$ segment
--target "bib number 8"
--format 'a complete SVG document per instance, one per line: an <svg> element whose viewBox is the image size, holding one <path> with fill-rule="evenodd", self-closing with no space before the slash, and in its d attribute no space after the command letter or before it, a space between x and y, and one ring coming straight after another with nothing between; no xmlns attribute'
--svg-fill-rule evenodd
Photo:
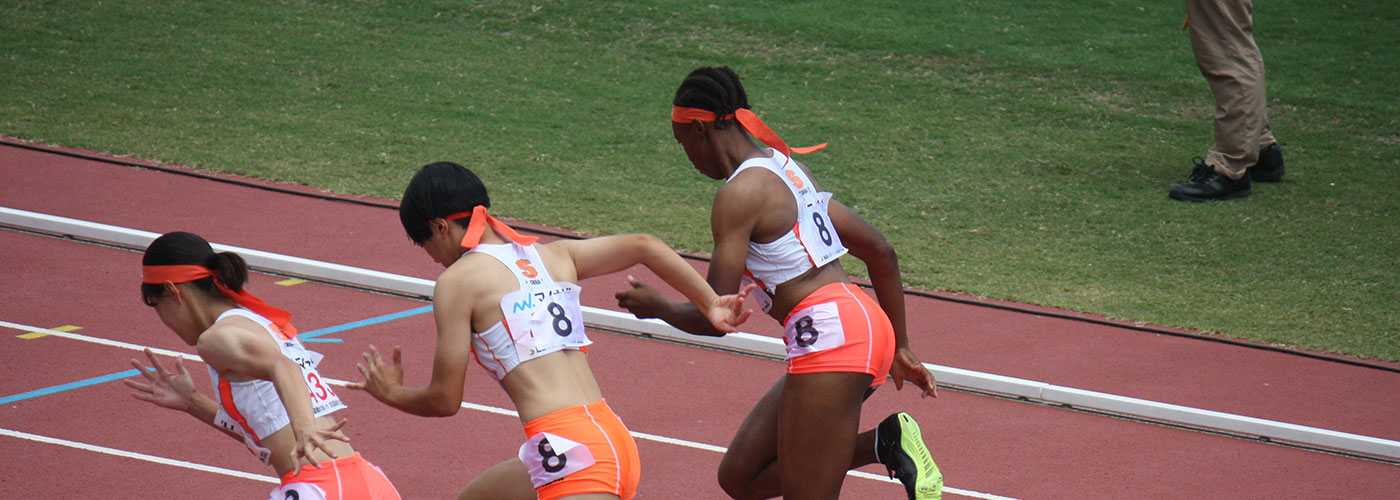
<svg viewBox="0 0 1400 500"><path fill-rule="evenodd" d="M825 220L819 212L813 212L812 217L820 238L824 245L831 246L833 241L832 236Z"/></svg>
<svg viewBox="0 0 1400 500"><path fill-rule="evenodd" d="M326 500L327 497L324 491L318 486L312 483L294 482L282 486L274 490L268 500Z"/></svg>
<svg viewBox="0 0 1400 500"><path fill-rule="evenodd" d="M567 462L565 456L556 454L547 439L539 442L538 447L538 451L542 461L542 465L545 471L549 473L556 473L562 470L566 466Z"/></svg>
<svg viewBox="0 0 1400 500"><path fill-rule="evenodd" d="M568 317L564 308L557 303L552 302L545 308L552 319L551 323L556 334L562 337L566 337L573 333L573 326L572 322Z"/></svg>
<svg viewBox="0 0 1400 500"><path fill-rule="evenodd" d="M564 437L551 434L547 432L540 432L521 445L517 455L529 474L532 484L537 488L558 480L593 465L595 461L591 452L586 446Z"/></svg>
<svg viewBox="0 0 1400 500"><path fill-rule="evenodd" d="M818 340L820 332L813 327L814 322L812 316L802 316L796 323L794 340L797 345L803 347L810 347Z"/></svg>

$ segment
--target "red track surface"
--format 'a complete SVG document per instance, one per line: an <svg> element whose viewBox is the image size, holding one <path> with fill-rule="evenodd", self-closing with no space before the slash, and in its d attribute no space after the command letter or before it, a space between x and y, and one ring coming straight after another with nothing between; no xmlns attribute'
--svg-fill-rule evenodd
<svg viewBox="0 0 1400 500"><path fill-rule="evenodd" d="M865 427L895 410L909 411L920 421L951 488L1022 498L1393 498L1400 495L1400 469L1393 465L945 390L933 401L885 387L866 404ZM1400 441L1400 374L1296 356L910 296L908 300L913 348L929 362L1061 385L1378 437ZM152 231L193 230L215 242L425 278L435 277L439 268L404 238L393 211L302 197L0 146L0 206ZM751 405L782 371L775 361L597 332L589 355L610 403L634 431L724 447ZM137 253L0 230L0 320L41 327L82 326L78 334L189 352L137 299ZM452 419L424 419L392 411L360 393L343 390L354 445L392 478L407 498L448 498L479 471L513 454L523 436L515 418L465 409ZM269 475L234 442L188 418L132 399L118 382L108 382L0 406L0 428L243 471ZM263 498L270 484L0 435L0 496L7 498L129 498L171 497ZM63 338L18 339L18 331L0 328L0 397L128 370L133 351ZM420 307L423 302L309 283L284 287L259 274L249 287L270 302L293 311L295 324L304 332ZM433 334L429 316L420 315L329 335L345 342L308 344L328 356L322 372L332 378L358 380L352 363L367 345L404 345L409 383L426 381ZM639 439L645 469L639 498L723 498L713 479L719 453ZM477 369L471 369L465 398L470 402L508 409L503 393ZM899 498L899 487L854 476L846 480L845 498ZM586 305L612 308L611 293L625 285L618 276L584 282ZM744 328L773 335L773 321L758 316Z"/></svg>

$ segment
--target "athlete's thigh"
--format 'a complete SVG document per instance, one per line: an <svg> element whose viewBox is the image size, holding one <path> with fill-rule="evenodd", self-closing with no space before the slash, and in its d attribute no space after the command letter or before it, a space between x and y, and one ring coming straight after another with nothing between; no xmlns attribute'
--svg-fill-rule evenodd
<svg viewBox="0 0 1400 500"><path fill-rule="evenodd" d="M721 482L734 481L747 486L768 467L777 460L777 429L780 399L783 391L783 378L779 378L748 414L732 440L721 461L719 472Z"/></svg>
<svg viewBox="0 0 1400 500"><path fill-rule="evenodd" d="M459 500L537 500L538 496L531 482L527 467L517 458L512 458L491 467L474 478L459 494Z"/></svg>
<svg viewBox="0 0 1400 500"><path fill-rule="evenodd" d="M790 499L836 499L851 460L859 430L860 408L873 377L865 373L837 372L787 374L780 404L780 421L778 425L778 460L784 497Z"/></svg>

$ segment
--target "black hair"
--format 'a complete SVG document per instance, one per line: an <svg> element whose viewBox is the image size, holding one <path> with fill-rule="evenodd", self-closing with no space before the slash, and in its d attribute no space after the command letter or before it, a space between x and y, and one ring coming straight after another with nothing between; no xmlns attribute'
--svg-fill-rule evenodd
<svg viewBox="0 0 1400 500"><path fill-rule="evenodd" d="M190 282L196 288L213 296L222 296L214 280L217 280L233 291L240 291L248 279L248 266L242 257L232 252L214 252L210 244L200 236L187 232L171 232L156 238L148 247L142 259L142 266L177 265L196 265L211 269L215 275ZM162 284L143 283L141 289L144 303L154 306L153 299L166 293Z"/></svg>
<svg viewBox="0 0 1400 500"><path fill-rule="evenodd" d="M721 117L732 114L739 109L750 109L746 93L736 73L727 66L718 67L702 67L691 72L683 81L677 91L673 101L674 106L694 108L710 111ZM716 128L726 128L732 120L716 121Z"/></svg>
<svg viewBox="0 0 1400 500"><path fill-rule="evenodd" d="M407 235L415 244L421 244L432 236L428 221L473 209L477 206L490 207L490 201L485 186L475 174L460 165L449 162L437 162L422 167L413 177L406 189L399 207L399 218ZM453 222L465 227L469 219L458 219Z"/></svg>

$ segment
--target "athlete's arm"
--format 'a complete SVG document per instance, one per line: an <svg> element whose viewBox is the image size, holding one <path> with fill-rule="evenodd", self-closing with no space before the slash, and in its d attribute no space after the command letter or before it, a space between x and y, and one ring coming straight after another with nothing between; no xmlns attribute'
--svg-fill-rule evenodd
<svg viewBox="0 0 1400 500"><path fill-rule="evenodd" d="M712 289L718 294L733 294L739 291L749 239L763 198L751 192L753 188L744 183L730 183L721 188L717 194L712 209L711 225L715 246L706 280ZM722 336L725 332L716 329L692 303L678 303L669 300L651 287L632 280L633 289L620 291L616 295L620 306L626 308L640 318L658 318L683 331L693 334L708 336Z"/></svg>
<svg viewBox="0 0 1400 500"><path fill-rule="evenodd" d="M320 429L316 426L308 388L301 367L284 355L276 342L264 332L257 332L231 325L216 324L200 336L196 348L202 359L221 374L228 373L272 382L289 417L295 445L290 454L294 471L304 464L318 464L312 457L313 450L318 448L332 458L338 458L325 442L328 438L349 442L338 430L343 421L328 429Z"/></svg>
<svg viewBox="0 0 1400 500"><path fill-rule="evenodd" d="M707 282L671 248L658 238L648 234L629 234L581 240L569 240L557 242L551 245L562 245L571 255L579 280L624 270L639 263L656 273L662 280L686 296L695 310L706 312L705 319L719 332L733 332L753 311L741 311L743 298L747 291L723 296L717 295ZM637 280L628 278L636 286Z"/></svg>
<svg viewBox="0 0 1400 500"><path fill-rule="evenodd" d="M362 383L350 383L347 387L366 391L382 402L407 413L422 416L452 416L461 408L466 369L471 355L471 311L472 297L465 277L450 269L438 278L434 291L434 313L437 335L431 378L428 384L422 387L404 387L401 348L395 345L392 355L392 365L386 363L376 348L370 345L371 352L364 354L365 362L357 364L366 381Z"/></svg>
<svg viewBox="0 0 1400 500"><path fill-rule="evenodd" d="M133 397L166 408L184 412L240 442L244 440L241 434L216 424L214 420L218 410L218 403L198 391L195 387L191 377L180 359L174 359L176 371L171 372L160 362L150 348L143 350L150 362L150 368L135 359L130 359L131 364L151 383L142 383L127 379L124 383L138 392L132 393Z"/></svg>
<svg viewBox="0 0 1400 500"><path fill-rule="evenodd" d="M890 371L898 390L906 380L923 389L923 394L936 396L936 386L933 377L909 348L906 324L902 279L895 250L876 228L837 201L831 200L828 206L828 213L843 243L851 254L865 263L879 304L891 321L895 333L896 347L895 359Z"/></svg>

